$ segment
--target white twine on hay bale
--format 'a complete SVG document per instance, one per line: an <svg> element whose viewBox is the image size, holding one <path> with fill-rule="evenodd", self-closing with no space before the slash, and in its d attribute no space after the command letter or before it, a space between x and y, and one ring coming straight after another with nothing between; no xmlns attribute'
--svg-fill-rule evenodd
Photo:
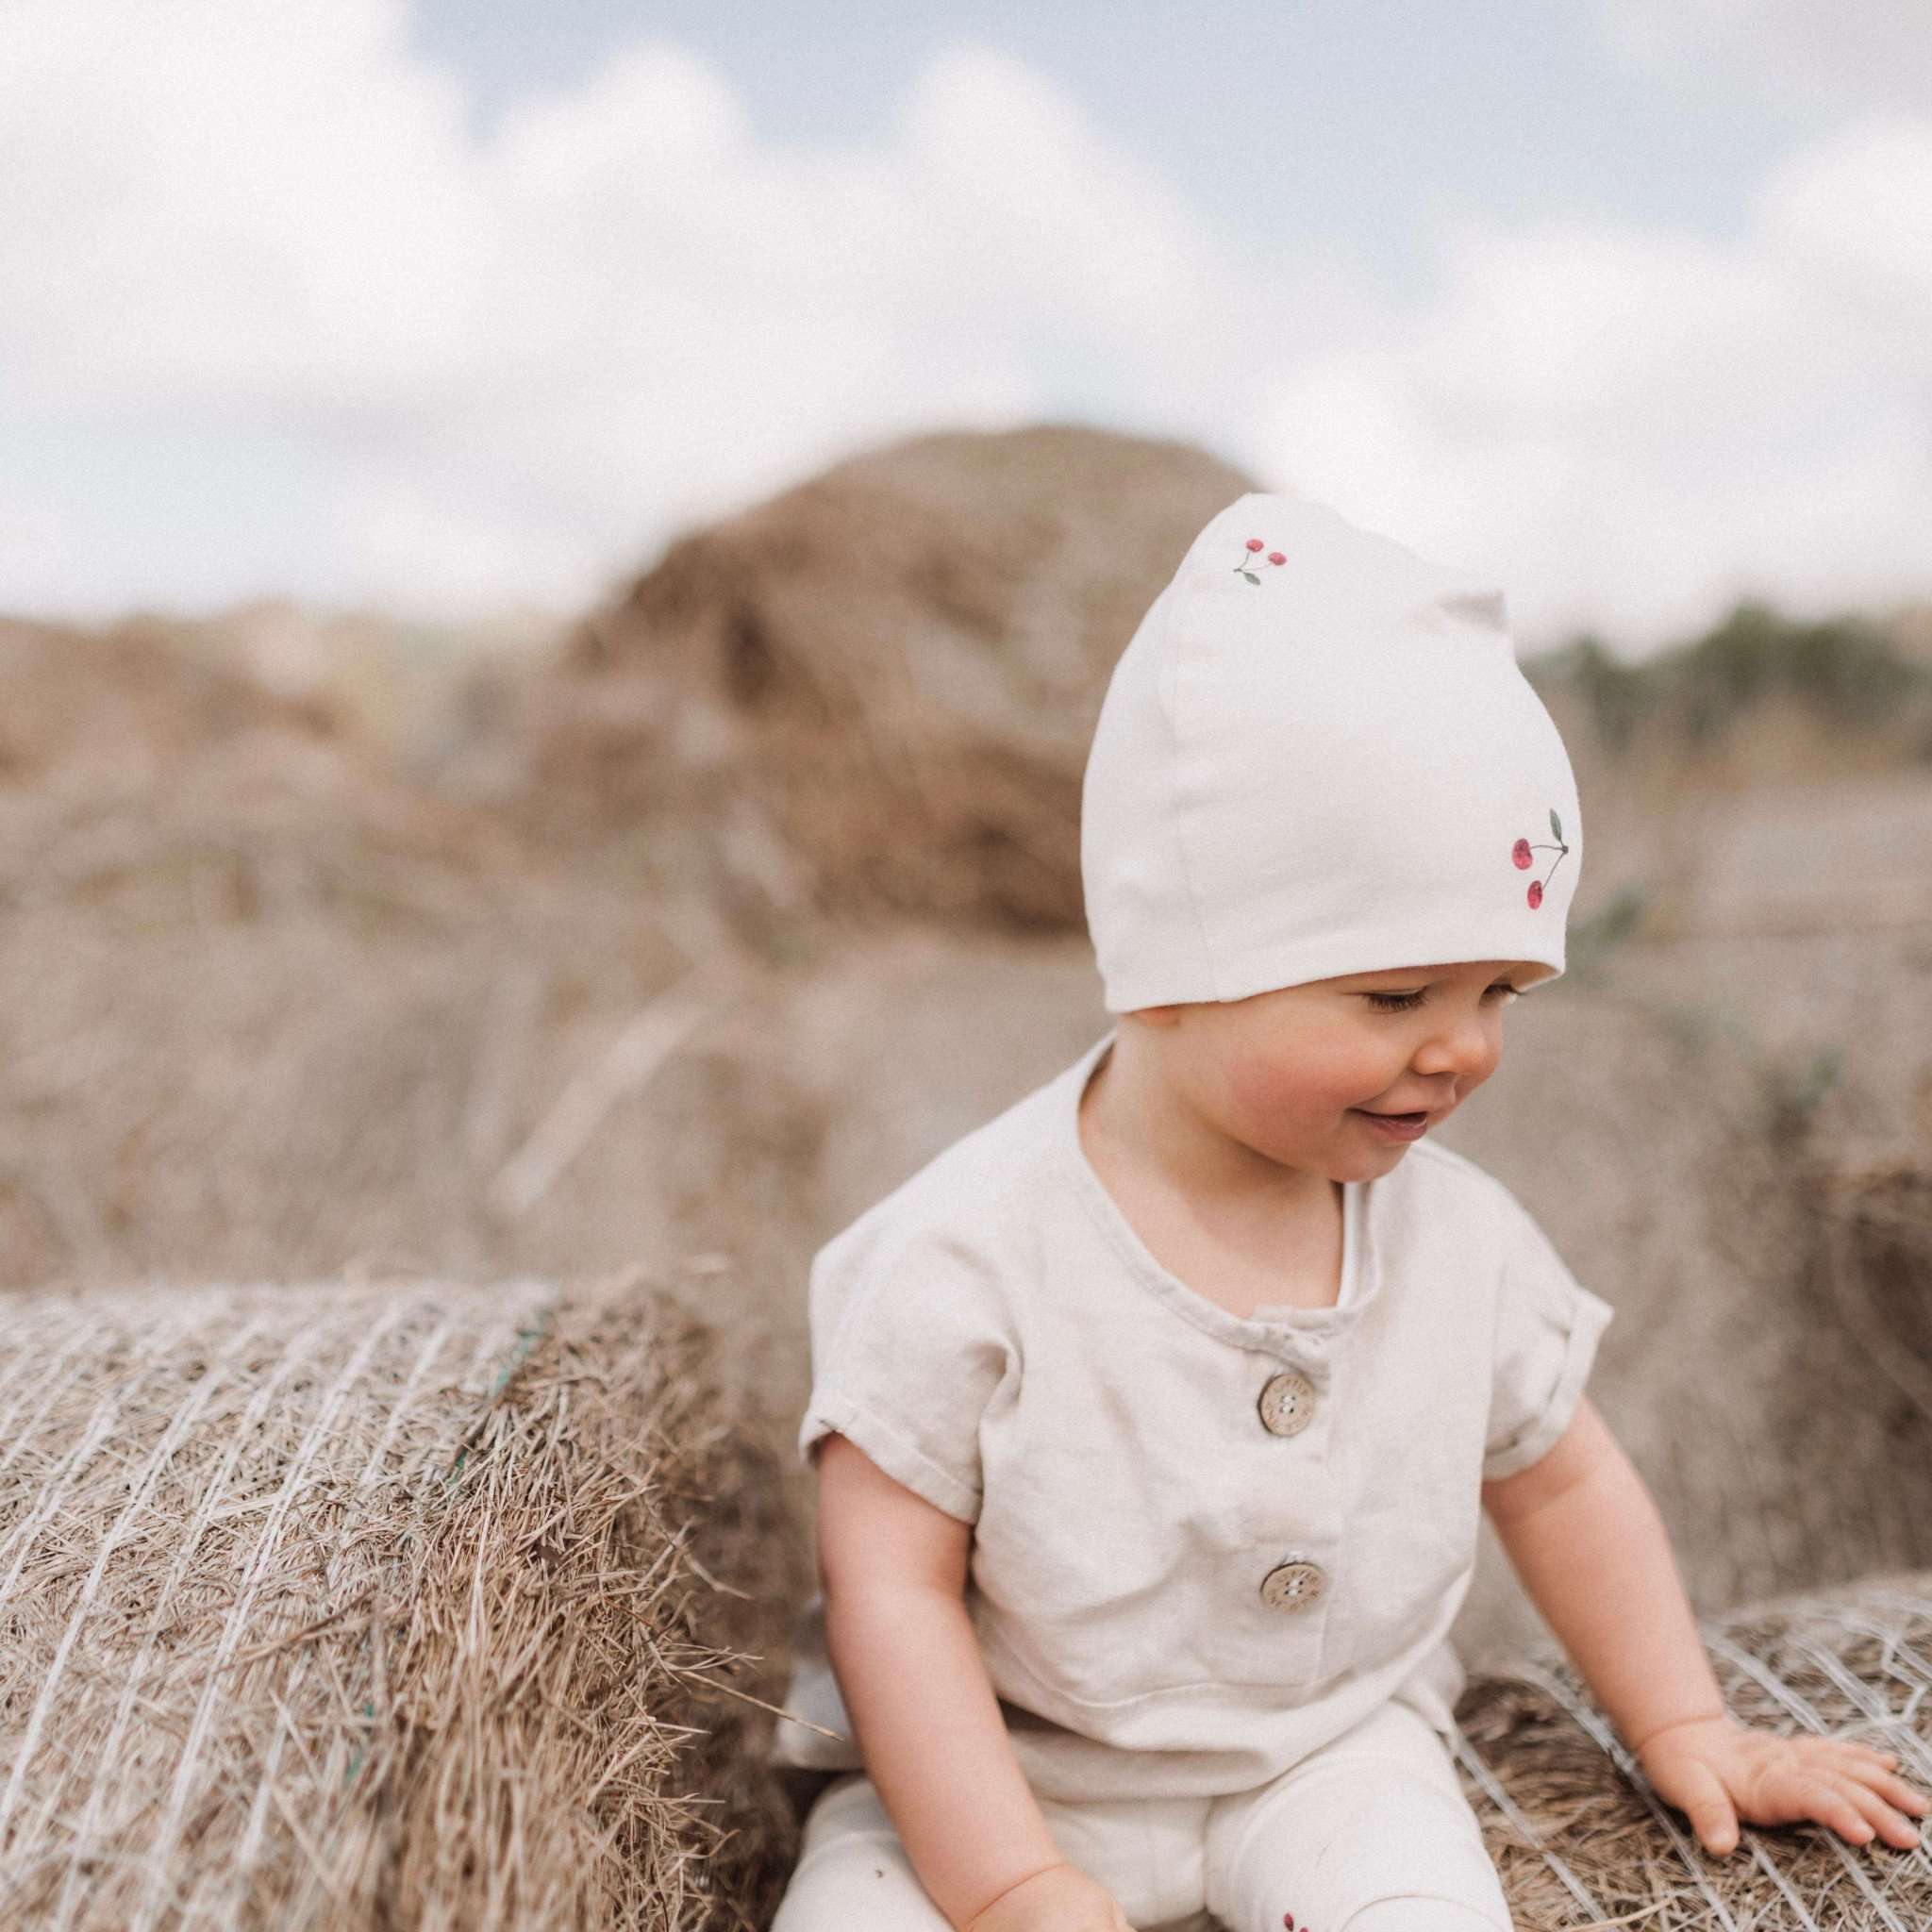
<svg viewBox="0 0 1932 1932"><path fill-rule="evenodd" d="M1659 1797L1566 1659L1547 1646L1506 1671L1474 1679L1459 1707L1457 1757L1520 1932L1590 1932L1614 1926L1724 1928L1733 1932L1800 1926L1811 1932L1918 1932L1932 1924L1932 1850L1851 1844L1824 1824L1740 1825L1740 1846L1727 1859L1707 1857L1681 1813ZM1853 1738L1899 1755L1901 1774L1924 1787L1932 1779L1932 1574L1922 1570L1747 1607L1700 1624L1731 1714L1756 1727Z"/></svg>
<svg viewBox="0 0 1932 1932"><path fill-rule="evenodd" d="M684 1727L663 1714L747 1659L697 1642L683 1591L692 1574L686 1536L732 1468L733 1436L710 1379L708 1330L634 1273L567 1291L528 1279L473 1289L438 1282L140 1289L9 1297L0 1357L0 1923L49 1928L238 1926L681 1926L706 1922L718 1829L676 1786Z"/></svg>

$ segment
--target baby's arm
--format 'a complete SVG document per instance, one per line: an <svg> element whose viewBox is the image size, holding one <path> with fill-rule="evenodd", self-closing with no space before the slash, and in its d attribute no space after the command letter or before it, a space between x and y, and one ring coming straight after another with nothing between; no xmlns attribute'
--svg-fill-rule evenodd
<svg viewBox="0 0 1932 1932"><path fill-rule="evenodd" d="M1667 1531L1648 1489L1589 1399L1582 1397L1567 1430L1542 1458L1482 1489L1484 1507L1524 1586L1661 1795L1683 1810L1708 1849L1726 1854L1736 1845L1738 1817L1767 1824L1816 1819L1859 1843L1878 1833L1903 1848L1917 1836L1903 1811L1925 1811L1926 1796L1895 1775L1898 1757L1849 1740L1817 1737L1788 1738L1739 1724L1729 1716L1684 1591Z"/></svg>
<svg viewBox="0 0 1932 1932"><path fill-rule="evenodd" d="M1100 1887L1070 1866L1051 1833L1013 1753L963 1600L973 1530L889 1477L843 1435L832 1431L817 1451L819 1480L818 1558L828 1653L864 1763L922 1884L952 1925L962 1927L983 1913L983 1928L1038 1923L1033 1907L1051 1907L1055 1924L1127 1927Z"/></svg>

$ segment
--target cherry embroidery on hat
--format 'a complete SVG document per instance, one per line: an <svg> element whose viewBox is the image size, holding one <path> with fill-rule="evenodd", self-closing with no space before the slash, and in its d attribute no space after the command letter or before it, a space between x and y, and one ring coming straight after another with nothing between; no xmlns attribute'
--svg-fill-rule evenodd
<svg viewBox="0 0 1932 1932"><path fill-rule="evenodd" d="M1532 854L1535 849L1556 849L1558 855L1544 878L1553 877L1555 871L1572 848L1564 841L1557 813L1553 808L1550 812L1550 824L1556 841L1556 846L1534 847L1528 840L1522 838L1516 840L1511 849L1511 860L1518 869L1528 869L1533 862ZM1533 880L1527 890L1527 902L1532 910L1541 907L1544 894L1544 880Z"/></svg>
<svg viewBox="0 0 1932 1932"><path fill-rule="evenodd" d="M1243 575L1250 584L1258 585L1260 578L1249 566L1248 559L1244 558L1234 567L1236 572ZM1250 539L1245 541L1244 549L1251 555L1261 552L1265 547L1262 539ZM1286 563L1285 553L1276 550L1268 552L1267 560L1271 565L1278 566Z"/></svg>

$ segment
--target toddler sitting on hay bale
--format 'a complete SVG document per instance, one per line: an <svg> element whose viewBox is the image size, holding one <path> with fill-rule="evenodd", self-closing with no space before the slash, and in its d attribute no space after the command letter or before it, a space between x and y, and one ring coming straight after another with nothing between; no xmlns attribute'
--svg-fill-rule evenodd
<svg viewBox="0 0 1932 1932"><path fill-rule="evenodd" d="M1482 1518L1603 1708L1600 1730L1713 1857L1740 1849L1741 1825L1819 1821L1858 1849L1909 1848L1928 1802L1894 1749L1744 1718L1726 1704L1653 1497L1584 1390L1612 1305L1581 1285L1514 1193L1467 1158L1424 1138L1497 1070L1507 1007L1561 972L1583 842L1576 786L1559 734L1516 662L1502 591L1294 496L1247 492L1201 529L1118 659L1089 752L1080 819L1086 911L1111 1024L1073 1064L941 1152L819 1249L809 1279L813 1381L795 1448L818 1474L820 1599L799 1624L786 1762L841 1774L814 1801L774 1932L1175 1932L1209 1922L1256 1932L1507 1932L1517 1921L1455 1767L1465 1671L1448 1634L1471 1582Z"/></svg>

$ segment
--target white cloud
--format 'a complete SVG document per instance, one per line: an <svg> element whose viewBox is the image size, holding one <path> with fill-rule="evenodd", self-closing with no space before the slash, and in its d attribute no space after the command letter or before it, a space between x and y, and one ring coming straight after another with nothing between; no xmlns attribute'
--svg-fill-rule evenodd
<svg viewBox="0 0 1932 1932"><path fill-rule="evenodd" d="M1837 303L1856 310L1873 328L1897 323L1896 347L1921 372L1928 315L1932 317L1932 113L1922 119L1888 118L1863 121L1794 158L1769 184L1763 199L1763 225L1771 245Z"/></svg>
<svg viewBox="0 0 1932 1932"><path fill-rule="evenodd" d="M1693 81L1716 68L1745 73L1795 106L1932 109L1932 12L1919 0L1598 0L1599 18L1610 45L1636 65Z"/></svg>
<svg viewBox="0 0 1932 1932"><path fill-rule="evenodd" d="M491 608L512 602L535 589L555 608L567 608L590 581L599 558L578 532L560 523L546 526L519 505L494 509L475 491L439 491L434 477L389 475L344 482L333 510L335 529L358 559L360 594L382 608Z"/></svg>
<svg viewBox="0 0 1932 1932"><path fill-rule="evenodd" d="M1015 61L966 46L939 55L910 93L895 142L881 153L813 153L760 145L716 72L680 48L651 39L625 47L581 87L521 103L485 142L467 133L457 90L408 50L401 0L341 0L293 13L261 0L14 0L0 26L0 430L10 417L26 445L60 441L63 475L39 483L47 516L88 517L86 473L188 417L252 446L257 484L275 447L300 447L300 494L324 506L300 588L447 607L524 595L581 603L674 522L758 494L865 441L944 422L1017 423L1057 407L1042 368L1057 358L1087 370L1095 393L1156 391L1178 418L1206 410L1226 377L1220 350L1191 362L1174 343L1254 344L1262 317L1169 191L1108 149L1063 96ZM287 538L259 545L245 516L226 529L237 595L286 589ZM109 564L69 587L80 608L126 595L125 573ZM148 595L200 594L209 578L205 552ZM0 579L0 603L46 592L45 574ZM32 495L37 480L0 459L0 488ZM114 549L102 528L82 548Z"/></svg>
<svg viewBox="0 0 1932 1932"><path fill-rule="evenodd" d="M188 400L214 408L388 406L451 374L451 352L476 316L484 217L459 141L459 98L444 80L405 58L397 11L380 0L331 0L327 8L293 9L189 0L158 8L140 0L24 0L0 15L0 326L6 395L46 402L136 408Z"/></svg>
<svg viewBox="0 0 1932 1932"><path fill-rule="evenodd" d="M10 602L21 610L58 608L71 591L78 563L69 519L57 508L26 496L0 491L0 559L6 559ZM0 606L0 615L9 614Z"/></svg>
<svg viewBox="0 0 1932 1932"><path fill-rule="evenodd" d="M1710 621L1735 594L1761 591L1810 609L1926 594L1924 530L1932 525L1932 345L1923 325L1932 249L1932 125L1887 121L1852 128L1795 156L1764 185L1748 232L1734 244L1596 223L1462 229L1446 238L1443 289L1418 315L1390 316L1373 336L1282 373L1269 404L1280 467L1302 486L1441 555L1491 571L1508 586L1520 630L1545 637L1591 622L1646 645Z"/></svg>
<svg viewBox="0 0 1932 1932"><path fill-rule="evenodd" d="M1865 118L1795 154L1764 186L1749 233L1732 244L1603 222L1462 228L1444 237L1440 286L1419 310L1392 308L1356 264L1265 229L1223 237L1041 75L993 49L955 44L926 64L875 149L818 152L763 142L713 67L664 40L639 39L578 86L519 103L486 139L468 130L458 89L409 49L402 0L341 0L296 10L257 0L12 0L0 20L0 606L86 611L287 592L460 615L523 599L575 608L683 522L752 499L867 441L937 425L1075 416L1188 438L1504 578L1525 634L1589 620L1640 642L1707 615L1735 588L1851 599L1924 588L1932 117Z"/></svg>

